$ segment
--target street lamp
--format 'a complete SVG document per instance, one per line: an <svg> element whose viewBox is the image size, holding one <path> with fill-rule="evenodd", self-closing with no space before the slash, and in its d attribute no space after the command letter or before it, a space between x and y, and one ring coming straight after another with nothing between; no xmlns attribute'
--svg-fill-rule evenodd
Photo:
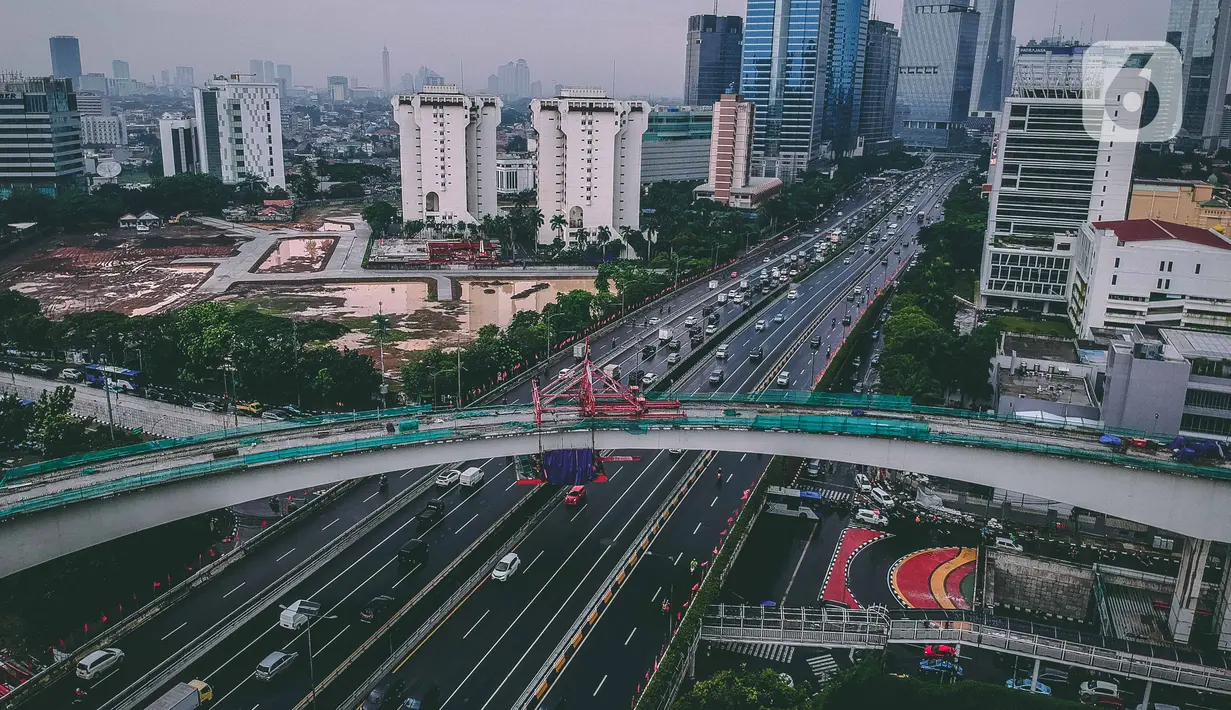
<svg viewBox="0 0 1231 710"><path fill-rule="evenodd" d="M303 613L309 618L306 633L308 641L309 666L310 676L310 696L312 707L316 709L315 680L311 632L314 624L319 620L331 620L338 619L337 615L319 616L315 615L319 609L319 603L313 602L303 603L307 600L302 600L294 605L298 613ZM288 609L287 605L279 605L283 610Z"/></svg>

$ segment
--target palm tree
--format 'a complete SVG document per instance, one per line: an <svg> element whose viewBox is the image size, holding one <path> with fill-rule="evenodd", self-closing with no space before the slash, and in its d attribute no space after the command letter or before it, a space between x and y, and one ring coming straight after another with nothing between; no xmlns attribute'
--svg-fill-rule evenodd
<svg viewBox="0 0 1231 710"><path fill-rule="evenodd" d="M564 230L567 224L567 221L563 214L556 214L551 217L550 224L551 228L557 232L560 239L563 239Z"/></svg>
<svg viewBox="0 0 1231 710"><path fill-rule="evenodd" d="M514 206L521 208L528 207L531 203L535 201L537 196L533 190L524 190L515 194L512 199Z"/></svg>

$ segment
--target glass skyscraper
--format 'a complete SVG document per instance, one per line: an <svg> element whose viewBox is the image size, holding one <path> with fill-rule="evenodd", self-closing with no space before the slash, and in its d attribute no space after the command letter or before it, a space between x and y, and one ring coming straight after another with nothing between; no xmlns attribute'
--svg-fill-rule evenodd
<svg viewBox="0 0 1231 710"><path fill-rule="evenodd" d="M969 0L906 0L903 10L901 59L899 68L898 101L895 135L902 138L907 146L946 149L962 140L969 108L980 16Z"/></svg>
<svg viewBox="0 0 1231 710"><path fill-rule="evenodd" d="M69 78L75 81L83 75L80 55L79 40L73 36L54 36L49 39L52 70L52 76L56 78Z"/></svg>
<svg viewBox="0 0 1231 710"><path fill-rule="evenodd" d="M829 0L825 5L822 20L822 36L826 38L825 60L822 65L824 93L822 140L830 141L836 156L854 150L859 126L865 62L865 50L868 40L869 0Z"/></svg>
<svg viewBox="0 0 1231 710"><path fill-rule="evenodd" d="M688 23L684 96L686 105L709 106L716 102L728 88L739 85L741 56L744 25L741 16L694 15L689 18Z"/></svg>
<svg viewBox="0 0 1231 710"><path fill-rule="evenodd" d="M754 129L752 169L755 176L777 177L789 182L819 155L824 88L818 61L822 55L821 16L822 0L748 0L745 25L740 94L757 106Z"/></svg>
<svg viewBox="0 0 1231 710"><path fill-rule="evenodd" d="M868 23L868 35L859 118L859 135L865 139L865 150L877 152L877 144L883 144L892 140L901 47L901 40L897 30L891 23L871 19Z"/></svg>
<svg viewBox="0 0 1231 710"><path fill-rule="evenodd" d="M1178 49L1183 59L1183 111L1182 132L1189 137L1201 139L1206 148L1215 148L1220 134L1224 101L1228 83L1228 42L1231 37L1231 0L1172 0L1170 10L1166 41Z"/></svg>
<svg viewBox="0 0 1231 710"><path fill-rule="evenodd" d="M1011 69L1014 53L1012 29L1016 0L979 0L978 7L980 17L974 69L972 80L970 113L999 112L1010 88L1011 78Z"/></svg>

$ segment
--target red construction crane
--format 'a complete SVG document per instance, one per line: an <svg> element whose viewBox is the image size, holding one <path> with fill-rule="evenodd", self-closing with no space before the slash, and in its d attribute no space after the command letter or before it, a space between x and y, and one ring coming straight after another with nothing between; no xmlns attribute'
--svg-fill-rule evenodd
<svg viewBox="0 0 1231 710"><path fill-rule="evenodd" d="M611 377L589 359L588 340L584 360L555 382L545 385L553 391L545 392L536 382L533 386L533 399L535 407L536 424L541 425L544 413L560 413L577 414L584 418L604 417L634 419L646 417L659 418L680 418L686 416L678 400L646 400L635 387L631 388L625 386L617 379Z"/></svg>

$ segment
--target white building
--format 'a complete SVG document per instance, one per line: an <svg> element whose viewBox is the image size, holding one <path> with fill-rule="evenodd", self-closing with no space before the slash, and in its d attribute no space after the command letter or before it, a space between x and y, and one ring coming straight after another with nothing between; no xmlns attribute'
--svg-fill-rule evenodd
<svg viewBox="0 0 1231 710"><path fill-rule="evenodd" d="M94 145L122 147L127 145L127 129L122 116L81 116L82 145Z"/></svg>
<svg viewBox="0 0 1231 710"><path fill-rule="evenodd" d="M201 172L212 174L229 184L238 183L250 176L260 177L270 188L286 186L282 143L280 93L277 83L243 82L238 74L228 78L219 76L194 89L195 113L198 129L198 156Z"/></svg>
<svg viewBox="0 0 1231 710"><path fill-rule="evenodd" d="M1085 129L1083 96L1090 97L1089 87L1083 87L1082 60L1087 47L1055 44L1019 47L1012 90L997 121L992 147L990 208L981 269L979 306L1050 313L1066 313L1070 297L1070 279L1077 232L1086 221L1122 220L1127 214L1136 141L1126 135L1124 140L1116 140L1116 126L1103 116L1106 139L1092 138Z"/></svg>
<svg viewBox="0 0 1231 710"><path fill-rule="evenodd" d="M737 208L750 209L781 190L783 182L777 178L751 177L751 159L756 111L756 104L744 100L741 95L729 92L722 95L713 107L713 124L710 146L708 181L694 189L694 197L711 199Z"/></svg>
<svg viewBox="0 0 1231 710"><path fill-rule="evenodd" d="M621 101L608 98L600 88L562 89L558 97L531 101L532 122L538 134L538 205L546 219L538 237L540 243L551 243L558 235L550 223L552 216L563 215L567 221L564 237L566 245L575 246L577 233L584 228L592 236L599 227L605 227L618 239L622 227L639 228L642 135L647 129L649 105L642 101Z"/></svg>
<svg viewBox="0 0 1231 710"><path fill-rule="evenodd" d="M1231 271L1231 241L1219 231L1151 220L1124 220L1091 223L1083 226L1077 239L1070 314L1075 331L1085 338L1092 328L1107 327L1130 328L1137 325L1231 331L1231 281L1226 277Z"/></svg>
<svg viewBox="0 0 1231 710"><path fill-rule="evenodd" d="M400 128L400 149L403 219L407 221L476 222L488 215L497 215L497 189L496 130L501 118L502 101L497 97L464 95L456 85L425 85L418 94L393 96L394 118Z"/></svg>
<svg viewBox="0 0 1231 710"><path fill-rule="evenodd" d="M163 166L163 175L167 177L183 172L200 172L201 168L198 156L198 131L195 119L163 117L159 122L160 143Z"/></svg>
<svg viewBox="0 0 1231 710"><path fill-rule="evenodd" d="M496 186L497 194L501 196L512 196L524 191L535 189L537 173L536 161L533 156L505 154L497 157L496 174Z"/></svg>

